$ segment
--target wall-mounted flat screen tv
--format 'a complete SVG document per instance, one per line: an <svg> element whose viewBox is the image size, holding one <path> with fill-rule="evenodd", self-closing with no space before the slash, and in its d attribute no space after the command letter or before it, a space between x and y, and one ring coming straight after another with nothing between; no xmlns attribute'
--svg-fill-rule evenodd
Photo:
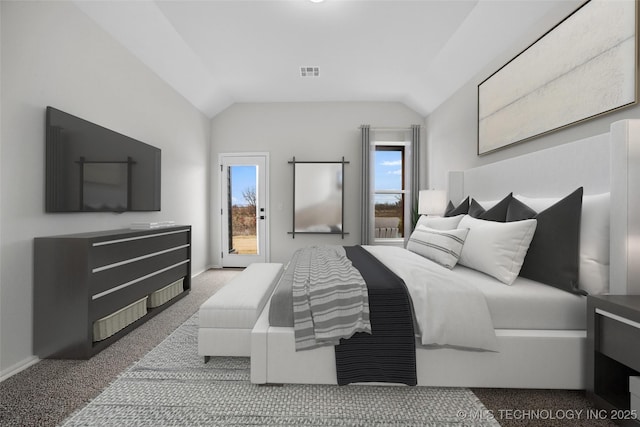
<svg viewBox="0 0 640 427"><path fill-rule="evenodd" d="M159 211L161 207L160 201L161 189L161 149L152 146L54 108L46 107L46 173L45 212L114 212L137 211Z"/></svg>

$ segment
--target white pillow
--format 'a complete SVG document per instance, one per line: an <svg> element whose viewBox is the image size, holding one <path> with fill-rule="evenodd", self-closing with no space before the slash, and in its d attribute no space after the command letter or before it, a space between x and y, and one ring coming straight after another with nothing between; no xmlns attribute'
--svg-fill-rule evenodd
<svg viewBox="0 0 640 427"><path fill-rule="evenodd" d="M416 228L421 225L430 228L438 230L452 230L457 228L459 223L465 215L463 214L451 217L430 216L424 215L420 216L416 224Z"/></svg>
<svg viewBox="0 0 640 427"><path fill-rule="evenodd" d="M537 221L533 219L505 223L478 219L466 215L459 224L459 228L468 228L469 232L460 256L459 263L494 277L507 285L511 285L519 273L536 228Z"/></svg>
<svg viewBox="0 0 640 427"><path fill-rule="evenodd" d="M590 294L596 295L608 292L609 288L609 275L610 253L609 245L610 237L610 192L600 194L583 196L581 222L580 241L579 288L586 291ZM536 211L539 212L558 202L561 198L533 198L517 195L515 197Z"/></svg>
<svg viewBox="0 0 640 427"><path fill-rule="evenodd" d="M451 270L458 261L466 238L468 233L468 229L436 230L422 225L418 225L408 240L406 249L433 261Z"/></svg>

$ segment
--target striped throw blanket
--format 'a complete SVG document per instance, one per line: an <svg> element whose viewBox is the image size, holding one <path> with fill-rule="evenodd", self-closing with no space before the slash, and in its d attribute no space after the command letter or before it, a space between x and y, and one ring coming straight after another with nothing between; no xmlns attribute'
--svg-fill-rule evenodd
<svg viewBox="0 0 640 427"><path fill-rule="evenodd" d="M340 246L320 246L300 249L294 253L289 268L293 268L293 308L296 351L314 348L327 345L338 345L340 338L348 338L357 332L371 332L367 286L363 278L347 257L344 248Z"/></svg>

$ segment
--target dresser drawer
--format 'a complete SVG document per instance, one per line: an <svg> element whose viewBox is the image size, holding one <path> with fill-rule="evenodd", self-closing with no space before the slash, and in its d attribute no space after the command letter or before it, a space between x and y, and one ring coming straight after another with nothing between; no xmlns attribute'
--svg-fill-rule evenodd
<svg viewBox="0 0 640 427"><path fill-rule="evenodd" d="M183 230L174 230L119 239L115 239L97 242L92 243L92 248L90 262L90 269L98 269L107 267L113 264L129 261L181 246L189 244L189 231L185 229Z"/></svg>
<svg viewBox="0 0 640 427"><path fill-rule="evenodd" d="M150 276L137 278L134 282L122 287L115 287L98 295L90 300L90 320L93 321L113 313L116 309L123 307L130 303L148 295L182 278L188 280L189 269L187 263L183 264L179 264L171 268L160 271ZM183 290L189 289L185 285L183 281Z"/></svg>
<svg viewBox="0 0 640 427"><path fill-rule="evenodd" d="M640 324L636 322L626 319L603 310L596 310L596 320L599 324L597 340L598 340L598 351L603 354L637 371L640 371Z"/></svg>
<svg viewBox="0 0 640 427"><path fill-rule="evenodd" d="M188 262L189 258L189 254L188 247L176 249L146 258L94 272L90 277L90 295L93 296L117 287L121 287L126 284L135 281L139 281L141 277L151 276L179 264Z"/></svg>

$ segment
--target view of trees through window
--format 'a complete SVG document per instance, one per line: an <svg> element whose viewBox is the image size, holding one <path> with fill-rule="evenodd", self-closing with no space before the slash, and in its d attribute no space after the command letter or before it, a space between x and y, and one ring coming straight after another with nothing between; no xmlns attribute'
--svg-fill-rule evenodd
<svg viewBox="0 0 640 427"><path fill-rule="evenodd" d="M256 226L256 177L257 171L255 166L230 166L229 177L230 206L229 208L230 234L230 251L239 254L257 254Z"/></svg>
<svg viewBox="0 0 640 427"><path fill-rule="evenodd" d="M405 204L404 159L404 146L389 146L377 145L375 153L375 172L374 177L375 207L374 214L376 238L404 238L404 208Z"/></svg>

